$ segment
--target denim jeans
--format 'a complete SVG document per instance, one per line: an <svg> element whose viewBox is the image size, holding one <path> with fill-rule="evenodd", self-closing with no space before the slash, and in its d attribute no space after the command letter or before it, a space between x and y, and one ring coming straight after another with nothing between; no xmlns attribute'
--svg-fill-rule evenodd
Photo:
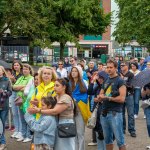
<svg viewBox="0 0 150 150"><path fill-rule="evenodd" d="M127 108L128 122L128 129L129 133L135 133L135 126L134 111L134 102L133 95L129 95L128 97L127 95L123 108L123 129L125 132L126 128L126 122L125 111Z"/></svg>
<svg viewBox="0 0 150 150"><path fill-rule="evenodd" d="M146 107L148 108L145 108L144 113L145 111L146 119L147 129L149 137L150 137L150 107Z"/></svg>
<svg viewBox="0 0 150 150"><path fill-rule="evenodd" d="M123 131L123 119L121 111L120 113L116 112L115 113L111 111L109 111L106 116L101 115L101 123L103 130L104 138L106 145L113 144L114 139L113 137L113 133L117 142L118 147L121 147L125 145L125 143Z"/></svg>
<svg viewBox="0 0 150 150"><path fill-rule="evenodd" d="M134 88L134 114L138 115L139 109L139 102L141 94L141 89L139 88Z"/></svg>
<svg viewBox="0 0 150 150"><path fill-rule="evenodd" d="M19 110L20 114L22 126L22 128L21 132L23 137L26 138L31 138L31 134L30 129L25 120L23 110L19 109L21 110Z"/></svg>
<svg viewBox="0 0 150 150"><path fill-rule="evenodd" d="M96 131L97 143L97 150L106 150L106 145L104 140L99 140L98 137L98 133Z"/></svg>
<svg viewBox="0 0 150 150"><path fill-rule="evenodd" d="M12 94L9 99L12 106L12 109L13 121L15 128L15 132L21 132L22 128L22 125L19 111L19 107L15 105L14 99L15 100L17 96L17 93L13 91Z"/></svg>
<svg viewBox="0 0 150 150"><path fill-rule="evenodd" d="M75 117L76 126L77 130L76 143L75 141L76 145L76 150L85 150L85 136L84 138L85 130L85 125L83 119L83 118L80 112L78 112L78 113Z"/></svg>
<svg viewBox="0 0 150 150"><path fill-rule="evenodd" d="M5 131L5 123L7 118L8 112L10 110L0 110L0 118L3 124L4 131ZM0 138L0 144L6 144L6 140L3 132L1 137Z"/></svg>
<svg viewBox="0 0 150 150"><path fill-rule="evenodd" d="M69 138L61 138L57 135L59 134L56 134L56 140L54 148L54 150L75 150L75 137ZM64 123L72 123L75 121L72 119L60 119L59 122L59 124Z"/></svg>

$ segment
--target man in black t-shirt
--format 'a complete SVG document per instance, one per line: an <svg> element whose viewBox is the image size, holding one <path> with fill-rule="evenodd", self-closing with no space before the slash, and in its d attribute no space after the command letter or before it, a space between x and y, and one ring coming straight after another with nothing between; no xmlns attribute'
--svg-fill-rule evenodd
<svg viewBox="0 0 150 150"><path fill-rule="evenodd" d="M135 125L134 112L134 106L133 91L133 87L131 82L134 77L134 74L130 72L128 66L129 68L129 63L127 62L122 62L121 65L121 77L125 82L127 89L125 102L123 108L123 129L125 134L126 126L126 122L125 111L127 107L128 123L128 130L131 136L132 137L136 137Z"/></svg>
<svg viewBox="0 0 150 150"><path fill-rule="evenodd" d="M126 149L125 144L123 130L123 121L122 110L123 104L125 100L126 94L126 87L124 81L118 75L116 71L118 66L116 61L110 60L108 60L107 63L107 71L109 75L109 77L103 85L103 86L98 96L98 100L96 101L101 101L102 103L102 107L101 122L103 130L104 138L106 145L106 149L113 150L113 145L114 137L112 136L115 136L119 150L124 150Z"/></svg>

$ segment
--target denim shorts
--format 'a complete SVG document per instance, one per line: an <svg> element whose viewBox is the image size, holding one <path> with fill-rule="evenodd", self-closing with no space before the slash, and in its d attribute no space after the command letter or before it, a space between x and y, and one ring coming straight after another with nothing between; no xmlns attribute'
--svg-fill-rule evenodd
<svg viewBox="0 0 150 150"><path fill-rule="evenodd" d="M122 112L119 112L109 111L108 110L107 115L101 115L101 122L103 130L104 138L106 144L113 144L114 139L114 135L117 142L118 147L121 147L125 145L125 143L123 131L123 121Z"/></svg>

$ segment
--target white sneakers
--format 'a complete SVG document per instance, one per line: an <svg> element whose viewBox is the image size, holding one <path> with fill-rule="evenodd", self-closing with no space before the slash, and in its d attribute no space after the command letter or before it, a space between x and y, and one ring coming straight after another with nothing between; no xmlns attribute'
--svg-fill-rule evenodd
<svg viewBox="0 0 150 150"><path fill-rule="evenodd" d="M138 115L135 114L134 117L136 120L138 117Z"/></svg>
<svg viewBox="0 0 150 150"><path fill-rule="evenodd" d="M30 138L25 138L23 137L21 132L14 132L11 136L11 138L16 138L19 143L21 141L25 143L28 142L32 141L32 139Z"/></svg>
<svg viewBox="0 0 150 150"><path fill-rule="evenodd" d="M17 140L17 142L23 141L24 139L23 135L22 137L21 135Z"/></svg>
<svg viewBox="0 0 150 150"><path fill-rule="evenodd" d="M21 132L17 132L19 133L14 137L18 139L22 138L22 133Z"/></svg>
<svg viewBox="0 0 150 150"><path fill-rule="evenodd" d="M7 150L6 145L7 144L0 144L0 150Z"/></svg>
<svg viewBox="0 0 150 150"><path fill-rule="evenodd" d="M14 132L11 136L11 138L16 138L16 137L18 133L19 132Z"/></svg>
<svg viewBox="0 0 150 150"><path fill-rule="evenodd" d="M146 118L145 114L143 118L146 119Z"/></svg>
<svg viewBox="0 0 150 150"><path fill-rule="evenodd" d="M150 149L150 146L147 146L146 149Z"/></svg>
<svg viewBox="0 0 150 150"><path fill-rule="evenodd" d="M33 140L29 138L25 138L23 141L23 143L29 142Z"/></svg>
<svg viewBox="0 0 150 150"><path fill-rule="evenodd" d="M88 146L96 146L98 144L94 142L90 142L89 144L88 142Z"/></svg>
<svg viewBox="0 0 150 150"><path fill-rule="evenodd" d="M11 136L11 138L16 138L19 143L21 141L25 143L28 142L32 141L32 139L30 138L25 138L23 137L21 132L14 132Z"/></svg>

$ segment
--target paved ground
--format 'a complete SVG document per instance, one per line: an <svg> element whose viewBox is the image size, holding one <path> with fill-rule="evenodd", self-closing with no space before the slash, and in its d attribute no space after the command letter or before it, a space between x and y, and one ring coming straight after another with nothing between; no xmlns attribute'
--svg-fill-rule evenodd
<svg viewBox="0 0 150 150"><path fill-rule="evenodd" d="M138 119L136 119L136 123L137 137L135 138L130 137L130 136L126 131L125 139L126 137L127 150L145 150L145 147L148 145L150 145L150 139L148 137L147 130L146 126L145 119L143 119L143 112L141 109L140 112ZM8 150L29 150L29 144L24 144L20 142L16 142L16 140L10 138L10 134L11 134L10 132L6 131L7 141L8 146ZM86 150L96 150L96 146L87 146L87 143L90 142L91 136L91 131L87 129L86 132L85 139L86 137ZM117 150L116 144L115 142L115 146L114 150Z"/></svg>

